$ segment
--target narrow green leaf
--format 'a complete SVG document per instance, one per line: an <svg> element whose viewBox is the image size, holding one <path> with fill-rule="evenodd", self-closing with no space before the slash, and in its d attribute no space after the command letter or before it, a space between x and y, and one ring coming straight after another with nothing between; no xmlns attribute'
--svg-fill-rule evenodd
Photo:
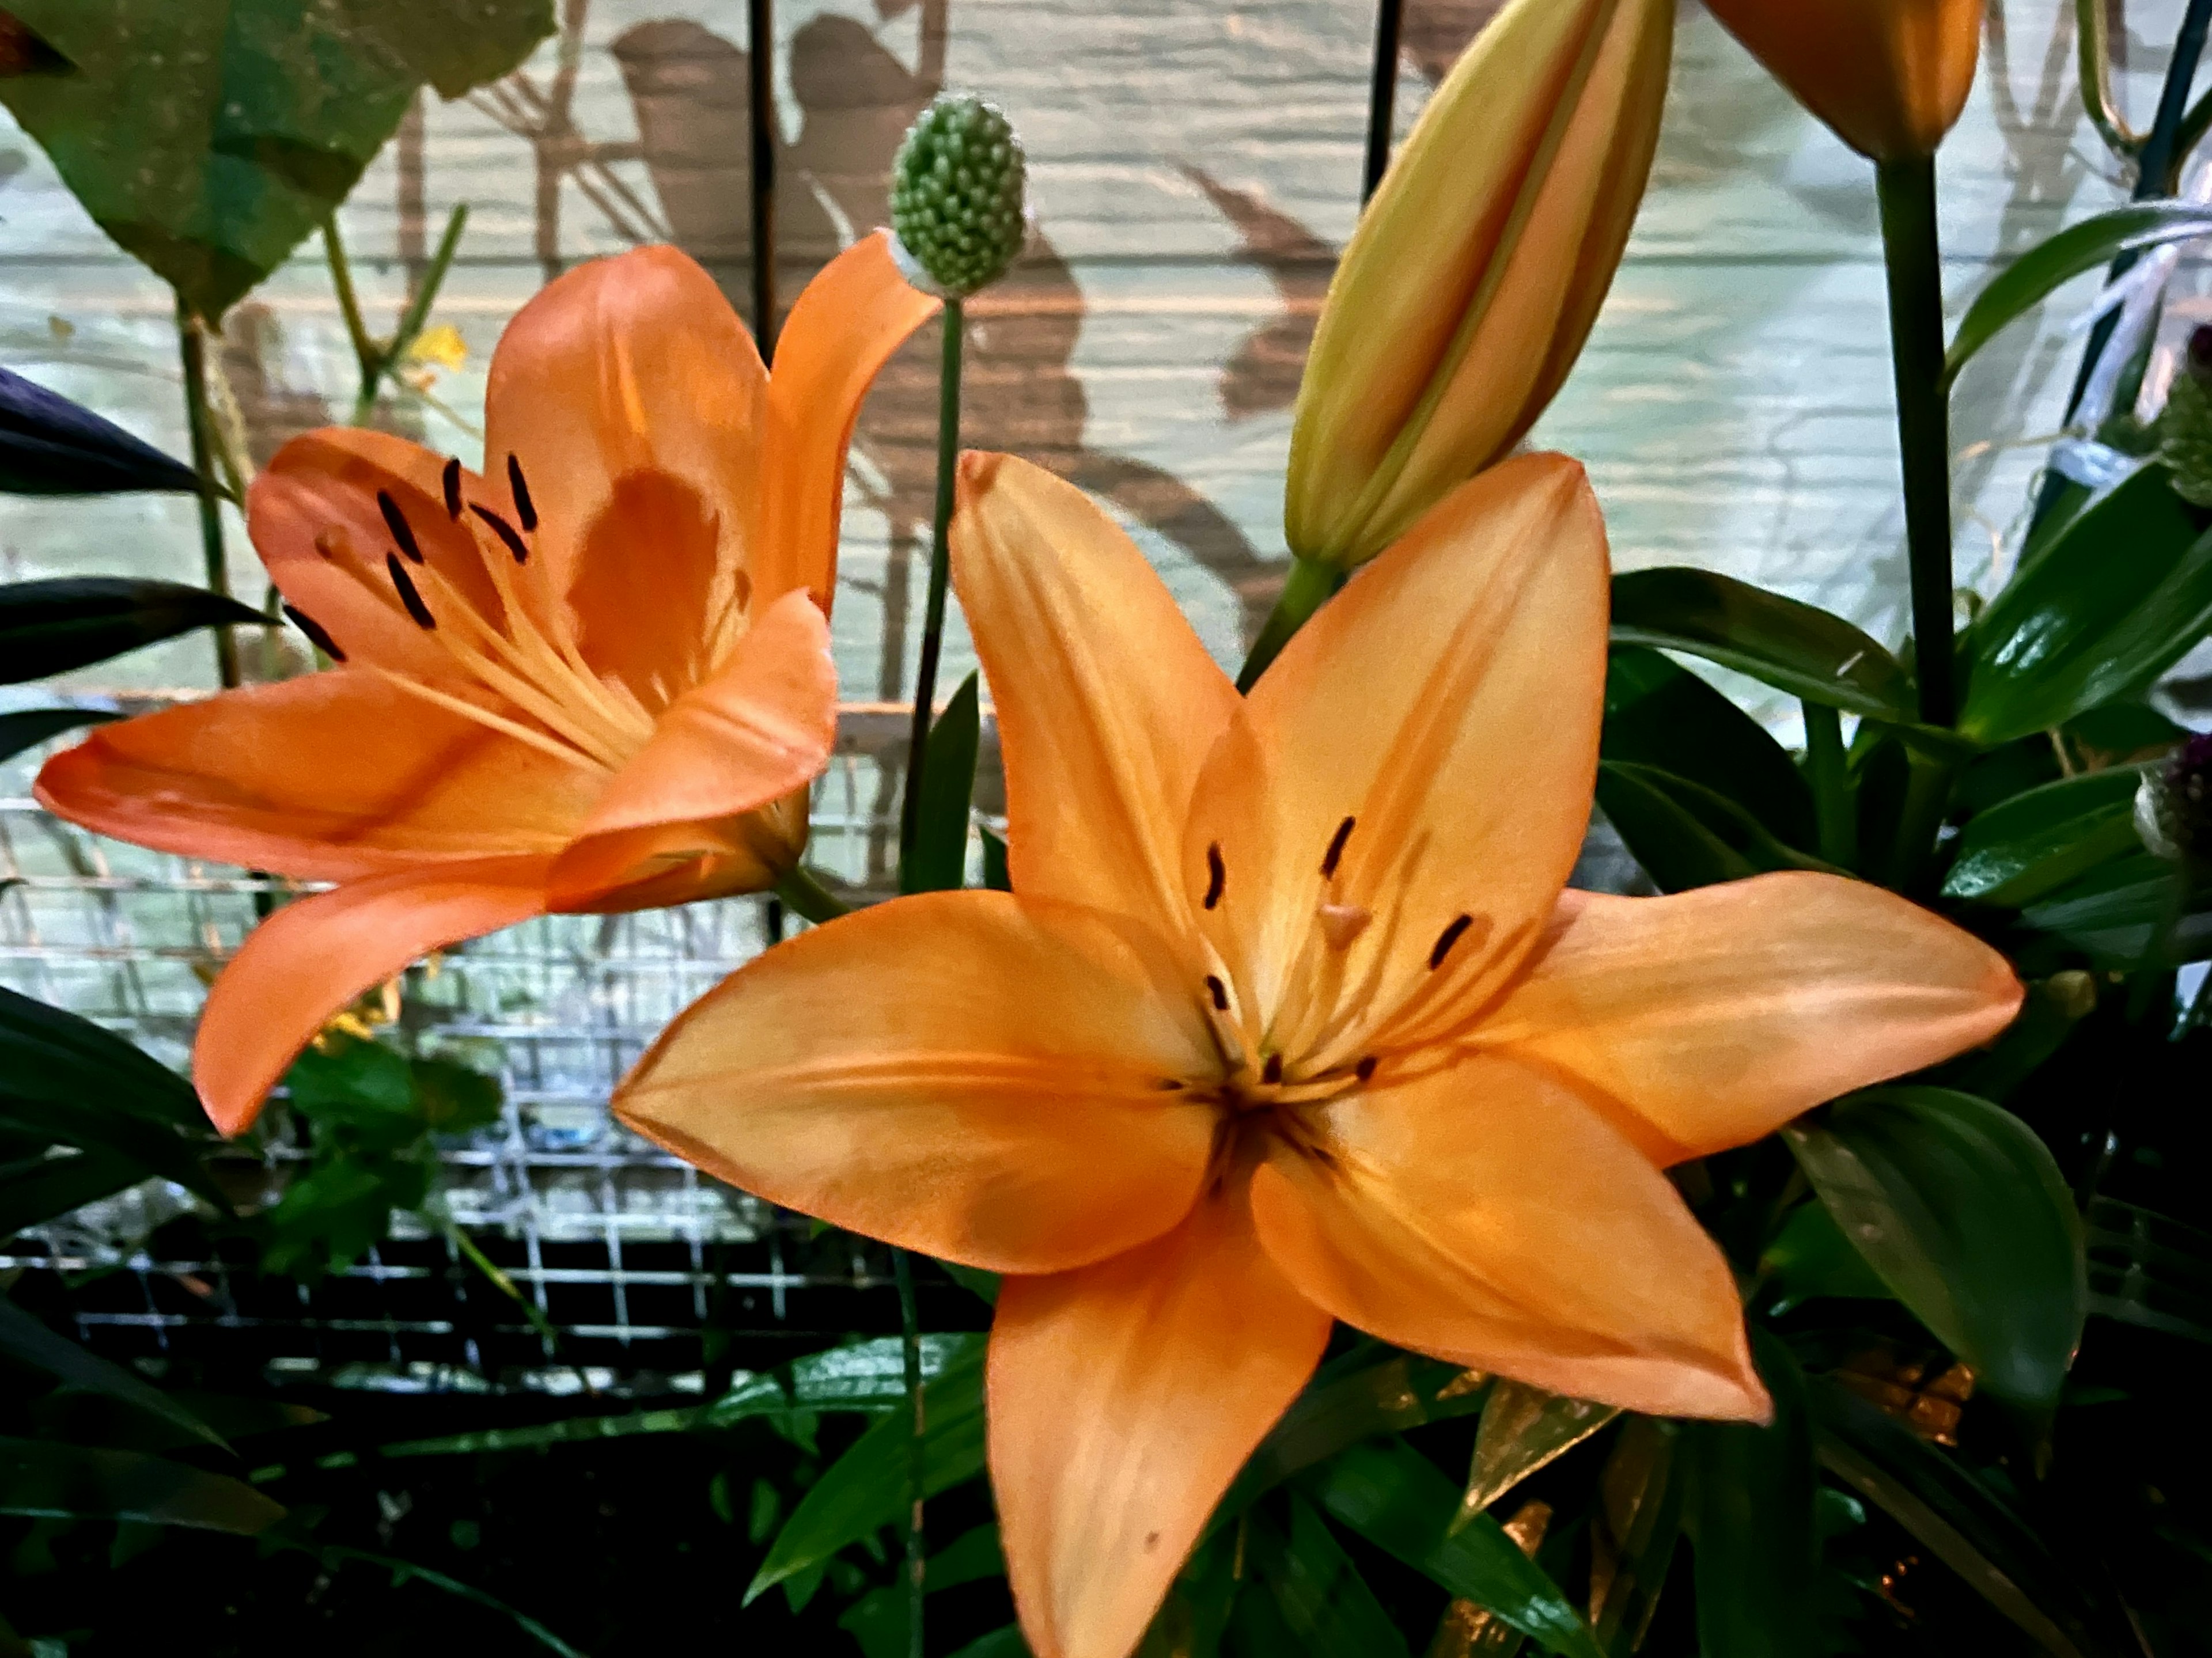
<svg viewBox="0 0 2212 1658"><path fill-rule="evenodd" d="M983 847L983 884L987 890L1006 892L1012 890L1007 859L1007 845L1003 838L987 829L978 830Z"/></svg>
<svg viewBox="0 0 2212 1658"><path fill-rule="evenodd" d="M1686 1429L1687 1448L1694 1462L1691 1514L1699 1641L1703 1658L1799 1658L1820 1649L1814 1612L1819 1547L1815 1509L1817 1482L1812 1425L1804 1399L1805 1380L1786 1347L1769 1332L1754 1324L1751 1331L1755 1360L1776 1407L1770 1424L1698 1423Z"/></svg>
<svg viewBox="0 0 2212 1658"><path fill-rule="evenodd" d="M331 1572L350 1562L376 1567L390 1574L391 1587L396 1589L417 1582L453 1597L507 1618L539 1645L556 1655L556 1658L588 1658L541 1623L493 1595L433 1570L416 1564L343 1546L319 1544L305 1538L289 1535L281 1528L265 1541L313 1555Z"/></svg>
<svg viewBox="0 0 2212 1658"><path fill-rule="evenodd" d="M2125 766L2060 780L2014 796L1969 820L1960 838L1956 857L1943 883L1944 895L1954 898L2019 908L2051 893L2099 864L2141 847L2132 823L2133 801L2142 772Z"/></svg>
<svg viewBox="0 0 2212 1658"><path fill-rule="evenodd" d="M1583 1658L1607 1658L1586 1625L1550 1576L1486 1513L1455 1531L1461 1496L1448 1479L1403 1438L1389 1436L1354 1445L1310 1473L1299 1484L1336 1521L1419 1571L1455 1596L1473 1600L1553 1651Z"/></svg>
<svg viewBox="0 0 2212 1658"><path fill-rule="evenodd" d="M94 412L9 370L0 368L0 493L47 495L79 495L141 491L198 493L202 486L194 471Z"/></svg>
<svg viewBox="0 0 2212 1658"><path fill-rule="evenodd" d="M2166 1215L2100 1194L2093 1199L2086 1217L2090 1311L2094 1315L2212 1345L2212 1234Z"/></svg>
<svg viewBox="0 0 2212 1658"><path fill-rule="evenodd" d="M1598 1503L1591 1516L1591 1540L1594 1557L1591 1620L1598 1639L1612 1654L1633 1653L1644 1642L1670 1574L1681 1530L1686 1485L1685 1456L1675 1425L1648 1417L1627 1415L1599 1477ZM1607 1567L1601 1578L1595 1565Z"/></svg>
<svg viewBox="0 0 2212 1658"><path fill-rule="evenodd" d="M2203 518L2173 493L2167 468L2148 459L2087 504L2023 564L1975 623L1966 642L1970 668L1959 730L1976 743L1990 746L2058 726L2097 707L2138 693L2177 661L2212 627L2212 535L2203 532Z"/></svg>
<svg viewBox="0 0 2212 1658"><path fill-rule="evenodd" d="M913 852L901 867L902 893L952 890L965 884L966 849L980 738L979 677L971 671L937 718L929 732Z"/></svg>
<svg viewBox="0 0 2212 1658"><path fill-rule="evenodd" d="M240 1481L137 1452L94 1448L40 1440L0 1439L0 1513L44 1517L123 1520L253 1535L284 1516L284 1509Z"/></svg>
<svg viewBox="0 0 2212 1658"><path fill-rule="evenodd" d="M1502 1377L1493 1383L1481 1416L1469 1474L1453 1525L1464 1525L1516 1485L1603 1429L1620 1415L1619 1408L1562 1396Z"/></svg>
<svg viewBox="0 0 2212 1658"><path fill-rule="evenodd" d="M70 1148L58 1156L46 1152L0 1166L0 1238L6 1238L137 1184L149 1176L146 1169L135 1160L108 1152L86 1152Z"/></svg>
<svg viewBox="0 0 2212 1658"><path fill-rule="evenodd" d="M282 1400L194 1392L165 1392L162 1395L188 1416L154 1416L118 1397L70 1387L57 1389L30 1405L27 1413L39 1437L161 1455L204 1443L210 1430L230 1443L326 1421L324 1412Z"/></svg>
<svg viewBox="0 0 2212 1658"><path fill-rule="evenodd" d="M2139 967L2177 897L2182 871L2140 849L2113 859L2025 909L2018 919L2026 929L2051 936L2063 947L2049 960L2030 945L2017 952L2021 971L2041 973L2078 963L2078 951L2100 970L2127 971ZM2169 964L2199 960L2212 955L2212 886L2200 885L2192 895L2165 948Z"/></svg>
<svg viewBox="0 0 2212 1658"><path fill-rule="evenodd" d="M243 604L201 588L177 583L122 577L58 578L0 585L0 683L15 683L67 672L194 629L220 624L266 626L269 618Z"/></svg>
<svg viewBox="0 0 2212 1658"><path fill-rule="evenodd" d="M1251 1517L1247 1559L1255 1575L1268 1592L1302 1658L1406 1658L1406 1642L1352 1562L1310 1505L1294 1494L1288 1498L1288 1533L1279 1530L1271 1515L1258 1510Z"/></svg>
<svg viewBox="0 0 2212 1658"><path fill-rule="evenodd" d="M0 1093L65 1103L94 1096L144 1119L199 1132L206 1126L198 1097L188 1082L122 1038L82 1017L6 989L0 989Z"/></svg>
<svg viewBox="0 0 2212 1658"><path fill-rule="evenodd" d="M99 1356L56 1332L4 1296L0 1296L0 1354L50 1374L64 1382L105 1394L169 1423L200 1442L229 1449L222 1437L179 1404L133 1373Z"/></svg>
<svg viewBox="0 0 2212 1658"><path fill-rule="evenodd" d="M1893 1299L1893 1291L1842 1231L1827 1205L1816 1200L1799 1205L1760 1257L1759 1269L1781 1292L1772 1306L1778 1315L1810 1299L1824 1297Z"/></svg>
<svg viewBox="0 0 2212 1658"><path fill-rule="evenodd" d="M58 708L29 709L0 715L0 760L9 759L60 733L88 725L107 723L122 717L113 712L88 708Z"/></svg>
<svg viewBox="0 0 2212 1658"><path fill-rule="evenodd" d="M1910 679L1894 658L1873 638L1839 616L1718 574L1689 568L1669 567L1619 574L1613 581L1612 637L1616 644L1648 646L1692 654L1738 671L1804 699L1880 720L1911 721L1916 707Z"/></svg>
<svg viewBox="0 0 2212 1658"><path fill-rule="evenodd" d="M2099 214L2068 227L2025 252L1998 273L1973 301L1960 320L1945 359L1945 380L1954 378L1976 353L2008 325L2035 307L2057 288L2075 277L2106 266L2117 254L2212 235L2212 210L2185 203L2167 201L2134 204Z"/></svg>
<svg viewBox="0 0 2212 1658"><path fill-rule="evenodd" d="M1607 760L1651 767L1704 786L1742 807L1781 840L1802 848L1814 846L1816 835L1812 792L1788 754L1760 725L1711 685L1657 650L1642 647L1620 647L1610 653L1606 684L1606 705L1601 753Z"/></svg>
<svg viewBox="0 0 2212 1658"><path fill-rule="evenodd" d="M962 1647L953 1655L951 1658L1030 1658L1030 1649L1026 1646L1018 1625L1010 1625L991 1632Z"/></svg>
<svg viewBox="0 0 2212 1658"><path fill-rule="evenodd" d="M1595 798L1631 853L1663 891L1673 893L1780 870L1810 869L1837 872L1820 860L1784 843L1741 807L1710 787L1648 766L1605 760L1600 765Z"/></svg>
<svg viewBox="0 0 2212 1658"><path fill-rule="evenodd" d="M902 1577L860 1596L838 1618L838 1624L861 1647L863 1658L905 1658L908 1651L909 1588ZM1005 1564L996 1523L969 1530L928 1559L924 1580L927 1592L933 1593L1005 1574Z"/></svg>
<svg viewBox="0 0 2212 1658"><path fill-rule="evenodd" d="M1977 1375L1989 1393L2038 1412L2054 1410L2085 1316L2087 1295L2081 1224L2070 1193L2049 1151L2033 1130L2003 1108L1969 1095L1929 1086L1895 1085L1853 1095L1783 1131L1799 1163L1844 1233L1904 1303Z"/></svg>
<svg viewBox="0 0 2212 1658"><path fill-rule="evenodd" d="M170 1180L226 1212L228 1206L201 1162L201 1147L171 1130L91 1098L72 1104L7 1094L7 1079L0 1078L0 1128L29 1139L75 1147L103 1159L128 1161L137 1165L140 1178L155 1176ZM4 1042L0 1042L0 1063L9 1057Z"/></svg>

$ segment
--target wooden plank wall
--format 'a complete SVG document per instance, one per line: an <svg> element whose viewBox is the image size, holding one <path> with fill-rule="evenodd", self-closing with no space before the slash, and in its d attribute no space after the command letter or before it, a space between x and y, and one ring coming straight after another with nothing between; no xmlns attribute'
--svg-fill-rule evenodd
<svg viewBox="0 0 2212 1658"><path fill-rule="evenodd" d="M788 294L836 244L883 217L885 167L907 120L940 84L983 91L1011 111L1031 155L1039 238L1017 277L977 306L969 440L1040 458L1115 503L1224 661L1270 600L1280 559L1279 478L1297 369L1333 256L1355 218L1372 14L1352 0L782 0L775 39ZM1687 561L1730 571L1844 610L1888 638L1900 631L1903 578L1878 248L1869 170L1796 107L1694 3L1686 0L1662 147L1630 254L1582 366L1536 436L1589 463L1625 567ZM734 0L562 0L563 33L501 88L447 106L432 99L372 169L343 216L374 316L391 317L451 203L468 201L475 216L438 316L459 328L470 357L394 417L432 444L473 457L484 365L504 319L553 270L643 240L674 239L747 293L744 8ZM9 361L179 452L185 442L167 295L85 220L33 143L0 134L0 347ZM2124 193L2075 98L2071 5L2062 0L1992 0L1982 81L1942 164L1949 289L1956 308L1990 264ZM836 636L848 697L896 699L910 666L909 616L927 522L933 342L920 341L890 370L865 415L854 469ZM2064 334L2081 284L1990 351L1960 390L1960 570L1974 579L2001 562L2039 451L2020 440L2051 431L2078 343ZM351 363L320 262L310 248L232 316L222 355L258 456L350 404ZM92 505L0 501L0 572L195 574L201 556L190 509L139 499ZM1497 0L1410 0L1399 100L1401 126ZM2142 120L2179 1L2126 5L2124 92ZM88 675L88 685L187 688L210 679L204 641L162 647ZM259 574L234 524L233 579L258 598Z"/></svg>

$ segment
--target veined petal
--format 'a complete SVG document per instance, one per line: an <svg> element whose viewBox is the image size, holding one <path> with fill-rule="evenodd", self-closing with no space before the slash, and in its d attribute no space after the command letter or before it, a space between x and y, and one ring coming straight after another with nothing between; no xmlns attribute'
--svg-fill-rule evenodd
<svg viewBox="0 0 2212 1658"><path fill-rule="evenodd" d="M1394 1086L1386 1069L1375 1088L1322 1108L1316 1124L1327 1161L1284 1148L1255 1169L1250 1194L1257 1232L1267 1251L1303 1294L1348 1323L1395 1343L1570 1395L1650 1413L1764 1419L1770 1406L1751 1362L1737 1291L1726 1260L1662 1174L1598 1113L1559 1084L1503 1060L1478 1056Z"/></svg>
<svg viewBox="0 0 2212 1658"><path fill-rule="evenodd" d="M717 676L684 695L661 717L647 745L615 775L555 868L553 900L556 908L587 908L593 895L630 879L641 853L656 864L684 856L684 837L663 832L674 826L690 826L699 853L721 850L729 841L728 822L804 787L826 762L836 742L836 682L826 621L808 592L798 591L776 602L739 641Z"/></svg>
<svg viewBox="0 0 2212 1658"><path fill-rule="evenodd" d="M679 1017L617 1091L616 1111L635 1130L730 1184L847 1229L992 1271L1051 1272L1101 1260L1168 1231L1195 1201L1212 1145L1213 1110L1164 1085L1212 1060L1194 987L1176 987L1161 945L1115 918L1021 896L970 891L918 896L866 909L806 933L751 962Z"/></svg>
<svg viewBox="0 0 2212 1658"><path fill-rule="evenodd" d="M776 341L775 360L768 394L775 428L762 479L764 532L754 562L756 599L773 599L797 587L810 589L826 610L833 592L847 452L864 396L879 370L902 343L940 309L939 301L915 288L897 273L885 231L866 234L822 270L799 295Z"/></svg>
<svg viewBox="0 0 2212 1658"><path fill-rule="evenodd" d="M541 914L546 859L521 857L484 859L372 877L289 904L257 926L210 992L194 1043L193 1077L209 1116L224 1134L237 1135L252 1124L269 1092L307 1043L349 1002L431 951Z"/></svg>
<svg viewBox="0 0 2212 1658"><path fill-rule="evenodd" d="M1506 461L1450 494L1399 544L1359 574L1291 641L1246 701L1257 744L1274 762L1264 781L1248 766L1225 766L1199 791L1188 847L1221 841L1230 882L1256 866L1269 914L1248 948L1258 958L1300 947L1324 901L1372 915L1342 963L1346 999L1374 1011L1345 1041L1357 1042L1392 1019L1381 1041L1415 1041L1447 1002L1462 1007L1486 991L1535 941L1571 868L1588 824L1601 718L1608 594L1604 527L1579 465L1558 455L1534 455ZM1305 1040L1285 1032L1285 1050L1298 1054ZM1238 796L1254 787L1267 791L1256 807Z"/></svg>
<svg viewBox="0 0 2212 1658"><path fill-rule="evenodd" d="M558 628L550 611L565 594L587 660L623 677L652 706L702 676L705 645L726 606L743 603L756 534L768 380L750 334L707 271L675 247L652 246L578 265L540 290L511 321L491 360L486 397L486 470L508 500L499 509L520 531L535 516L526 577L532 602L550 607L541 623ZM513 460L533 510L526 515L511 488Z"/></svg>
<svg viewBox="0 0 2212 1658"><path fill-rule="evenodd" d="M1257 1246L1241 1186L1210 1195L1172 1232L1094 1266L1044 1277L1009 1277L1002 1282L988 1351L989 1456L1010 1578L1027 1643L1039 1658L1127 1658L1231 1478L1314 1372L1333 1321L1296 1291Z"/></svg>
<svg viewBox="0 0 2212 1658"><path fill-rule="evenodd" d="M1017 891L1134 916L1172 936L1184 925L1191 900L1180 871L1182 835L1200 765L1239 702L1233 686L1206 653L1160 580L1128 538L1080 491L1037 467L1009 457L972 452L962 458L959 507L952 529L953 578L995 701L1007 779L1010 865Z"/></svg>
<svg viewBox="0 0 2212 1658"><path fill-rule="evenodd" d="M2015 1016L2023 991L2002 956L1961 930L1881 888L1819 873L1787 872L1648 900L1569 891L1528 973L1471 1035L1474 1041L1525 1064L1562 1071L1628 1108L1621 1127L1652 1157L1670 1163L1748 1142L1842 1092L1926 1066L1996 1036Z"/></svg>
<svg viewBox="0 0 2212 1658"><path fill-rule="evenodd" d="M603 774L564 762L511 737L404 693L371 670L344 668L240 690L98 728L83 742L47 761L35 790L40 803L69 821L145 847L311 879L341 879L486 855L555 852L573 836L605 781Z"/></svg>

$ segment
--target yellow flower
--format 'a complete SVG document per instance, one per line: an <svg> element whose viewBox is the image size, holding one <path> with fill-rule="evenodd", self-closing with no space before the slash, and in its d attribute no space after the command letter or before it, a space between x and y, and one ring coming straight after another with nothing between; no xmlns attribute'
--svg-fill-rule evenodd
<svg viewBox="0 0 2212 1658"><path fill-rule="evenodd" d="M1931 155L1958 118L1973 80L1985 0L1709 0L1712 12L1795 96L1855 149L1879 162Z"/></svg>
<svg viewBox="0 0 2212 1658"><path fill-rule="evenodd" d="M1005 1274L990 1343L988 1449L1010 1575L1026 1639L1040 1658L1124 1658L1237 1468L1311 1376L1337 1318L1392 1342L1561 1393L1655 1413L1764 1418L1731 1269L1662 1173L1668 1165L1754 1139L1821 1100L1986 1041L2013 1017L2021 989L2000 955L1898 896L1844 878L1794 872L1648 900L1563 890L1589 821L1601 710L1608 581L1603 527L1580 468L1558 455L1515 459L1456 490L1293 639L1247 699L1237 695L1127 537L1073 488L1019 460L969 455L954 536L955 579L996 699L1007 779L1012 890L906 897L831 923L756 960L684 1015L617 1092L617 1110L636 1130L731 1183L846 1228Z"/></svg>
<svg viewBox="0 0 2212 1658"><path fill-rule="evenodd" d="M1298 397L1286 487L1285 529L1291 550L1304 559L1348 568L1377 555L1447 492L1504 454L1527 433L1564 381L1589 333L1619 263L1648 175L1665 93L1674 9L1673 0L1512 0L1479 36L1435 94L1362 218L1329 288Z"/></svg>

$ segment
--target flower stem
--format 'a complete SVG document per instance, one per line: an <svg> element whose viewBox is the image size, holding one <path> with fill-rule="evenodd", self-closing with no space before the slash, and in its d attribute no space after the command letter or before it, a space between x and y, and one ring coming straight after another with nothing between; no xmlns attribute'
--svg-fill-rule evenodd
<svg viewBox="0 0 2212 1658"><path fill-rule="evenodd" d="M1917 751L1909 756L1907 781L1885 884L1899 893L1910 893L1917 886L1926 868L1950 799L1954 774L1953 764Z"/></svg>
<svg viewBox="0 0 2212 1658"><path fill-rule="evenodd" d="M1856 867L1858 854L1856 811L1850 790L1847 762L1838 711L1832 707L1808 701L1803 703L1808 760L1816 809L1819 850L1824 860L1844 869Z"/></svg>
<svg viewBox="0 0 2212 1658"><path fill-rule="evenodd" d="M823 887L811 873L800 865L795 865L780 878L774 891L787 909L811 923L819 925L849 914L851 907Z"/></svg>
<svg viewBox="0 0 2212 1658"><path fill-rule="evenodd" d="M1280 596L1249 652L1237 678L1239 692L1249 692L1293 635L1343 584L1346 575L1334 565L1295 557Z"/></svg>
<svg viewBox="0 0 2212 1658"><path fill-rule="evenodd" d="M901 863L911 855L918 831L921 785L939 660L949 574L949 527L955 500L961 406L961 382L964 323L961 301L948 297L943 307L936 495L929 579L919 659L900 830Z"/></svg>
<svg viewBox="0 0 2212 1658"><path fill-rule="evenodd" d="M926 1398L921 1376L919 1314L909 1256L903 1248L892 1248L893 1271L901 1303L904 1384L911 1410L907 1475L908 1503L905 1536L905 1564L908 1597L908 1658L924 1658L924 1606L926 1590L924 1522Z"/></svg>
<svg viewBox="0 0 2212 1658"><path fill-rule="evenodd" d="M214 463L214 434L208 396L204 328L179 297L176 309L192 464L203 483L198 497L207 589L227 598L230 594L224 537ZM234 689L242 683L237 644L230 625L224 623L212 629L219 682L224 689Z"/></svg>
<svg viewBox="0 0 2212 1658"><path fill-rule="evenodd" d="M1887 279L1892 351L1896 390L1920 718L1928 725L1948 729L1956 715L1953 632L1953 584L1948 398L1943 381L1944 338L1934 160L1931 155L1881 162L1876 173Z"/></svg>
<svg viewBox="0 0 2212 1658"><path fill-rule="evenodd" d="M324 221L322 234L326 261L331 272L333 288L356 361L360 386L356 405L356 424L374 397L381 367L377 349L368 331L335 213Z"/></svg>

